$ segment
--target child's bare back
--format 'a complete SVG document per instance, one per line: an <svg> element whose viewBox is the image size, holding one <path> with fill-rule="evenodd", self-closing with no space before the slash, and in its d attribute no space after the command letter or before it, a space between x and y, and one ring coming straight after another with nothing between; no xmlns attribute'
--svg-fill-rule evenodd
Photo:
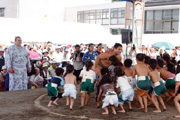
<svg viewBox="0 0 180 120"><path fill-rule="evenodd" d="M136 73L138 76L148 76L149 68L143 63L139 63L133 67L133 75L134 77ZM135 72L135 73L134 74L134 72Z"/></svg>
<svg viewBox="0 0 180 120"><path fill-rule="evenodd" d="M130 68L125 68L124 71L126 76L128 77L132 77L133 73L133 70Z"/></svg>
<svg viewBox="0 0 180 120"><path fill-rule="evenodd" d="M159 81L160 81L160 76L157 70L156 69L154 70L150 72L149 71L149 75L153 83L155 83Z"/></svg>
<svg viewBox="0 0 180 120"><path fill-rule="evenodd" d="M160 72L160 76L163 77L161 78L165 80L171 77L170 71L169 73L166 69L162 68L161 68L157 70L159 71L157 72Z"/></svg>
<svg viewBox="0 0 180 120"><path fill-rule="evenodd" d="M77 85L76 78L76 76L72 74L67 74L65 77L65 84L72 84Z"/></svg>

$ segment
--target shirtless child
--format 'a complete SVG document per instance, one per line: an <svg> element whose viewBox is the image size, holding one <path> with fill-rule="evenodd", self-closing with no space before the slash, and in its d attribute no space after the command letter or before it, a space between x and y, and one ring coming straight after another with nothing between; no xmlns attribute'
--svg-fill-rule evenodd
<svg viewBox="0 0 180 120"><path fill-rule="evenodd" d="M136 85L137 83L135 78L132 78L133 74L133 71L131 67L132 63L132 60L130 59L126 59L124 62L124 66L125 66L124 70L125 74L127 77L129 82L133 89L136 89Z"/></svg>
<svg viewBox="0 0 180 120"><path fill-rule="evenodd" d="M133 71L131 67L132 63L132 60L130 59L126 59L124 62L124 69L125 75L126 75L131 86L134 90L137 90L136 86L137 82L135 78L132 78L133 74ZM137 98L135 95L134 97L135 102L136 101L135 103L137 106L138 102Z"/></svg>
<svg viewBox="0 0 180 120"><path fill-rule="evenodd" d="M174 92L175 86L175 81L173 77L174 77L172 74L165 69L163 68L164 64L163 60L162 59L158 59L157 62L157 69L159 73L160 71L160 77L167 82L166 83L165 85L167 89L167 91L170 96L167 100L166 102L167 102L171 99Z"/></svg>
<svg viewBox="0 0 180 120"><path fill-rule="evenodd" d="M146 113L148 111L147 108L147 96L149 91L151 87L151 80L150 82L148 74L149 72L149 68L143 63L144 59L144 57L145 55L140 53L136 55L136 59L137 63L133 68L133 77L134 79L136 74L138 75L137 88L137 94L139 102L141 107L140 106L139 110L144 109ZM144 100L144 105L143 103Z"/></svg>
<svg viewBox="0 0 180 120"><path fill-rule="evenodd" d="M154 59L150 59L149 63L149 67L150 71L149 74L150 78L154 85L154 87L152 97L153 104L154 104L157 110L153 111L154 112L161 112L161 110L159 106L159 104L156 98L157 97L163 107L164 110L166 110L166 107L162 98L160 95L163 94L167 94L167 91L165 86L161 80L160 81L160 76L156 68L157 64L157 61Z"/></svg>
<svg viewBox="0 0 180 120"><path fill-rule="evenodd" d="M74 103L74 99L76 99L77 92L76 89L77 82L76 81L76 77L74 74L73 76L74 68L72 65L68 65L66 68L66 70L67 76L66 74L65 79L64 92L62 96L64 96L62 97L66 96L66 105L69 106L69 102L70 104L70 110L74 109L73 108ZM71 98L71 102L70 103L70 98Z"/></svg>

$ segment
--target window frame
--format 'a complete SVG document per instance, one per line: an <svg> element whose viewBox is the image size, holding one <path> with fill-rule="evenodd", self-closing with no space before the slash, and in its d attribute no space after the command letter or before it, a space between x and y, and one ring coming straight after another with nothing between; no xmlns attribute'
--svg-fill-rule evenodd
<svg viewBox="0 0 180 120"><path fill-rule="evenodd" d="M179 16L180 12L179 14L179 9L164 9L160 10L146 10L145 13L144 29L144 34L161 34L159 33L163 34L176 33L180 32L179 31ZM156 20L155 17L155 11L162 11L161 14L162 12L161 20ZM171 16L169 19L164 19L164 11L167 11L165 10L170 10ZM170 22L170 31L168 30L163 30L164 21L165 22ZM153 18L152 20L148 20L147 16L147 12L149 11L153 11ZM156 26L155 28L155 22L160 22L161 24L161 29L159 30L155 30ZM152 30L147 30L147 22L151 22L153 23L152 26L153 26ZM178 19L173 19L173 11L176 10L178 11ZM173 22L178 22L178 27L177 31L174 31L173 26Z"/></svg>

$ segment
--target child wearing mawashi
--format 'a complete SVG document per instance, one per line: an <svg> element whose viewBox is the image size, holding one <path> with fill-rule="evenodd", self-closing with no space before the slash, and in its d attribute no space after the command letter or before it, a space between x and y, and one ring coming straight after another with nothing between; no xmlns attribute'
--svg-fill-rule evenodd
<svg viewBox="0 0 180 120"><path fill-rule="evenodd" d="M150 82L148 74L149 72L149 68L143 63L145 55L141 53L140 53L136 55L136 59L137 63L133 68L133 78L135 78L135 75L138 75L137 86L137 94L139 102L141 107L140 106L139 110L144 109L146 113L148 111L147 108L147 97L148 93L151 88L151 80Z"/></svg>
<svg viewBox="0 0 180 120"><path fill-rule="evenodd" d="M76 98L77 93L76 88L77 83L76 78L76 77L77 76L73 75L74 69L73 65L68 65L66 68L66 75L64 79L65 79L64 92L62 96L64 96L62 97L66 96L66 104L68 107L70 103L70 110L71 110L73 109L74 101Z"/></svg>
<svg viewBox="0 0 180 120"><path fill-rule="evenodd" d="M84 106L85 96L86 94L86 100L85 105L89 105L90 97L90 95L93 91L94 93L94 85L96 77L96 73L92 70L93 64L93 62L89 60L87 60L85 64L86 69L83 69L81 72L79 77L82 78L82 82L80 86L82 87L80 87L81 95L81 106L78 108L83 108Z"/></svg>
<svg viewBox="0 0 180 120"><path fill-rule="evenodd" d="M161 110L159 106L159 104L157 100L157 97L163 107L164 110L166 110L166 107L162 98L160 95L163 94L167 94L167 90L165 86L161 80L160 81L160 76L156 68L157 64L157 61L154 59L150 59L149 63L149 67L150 71L149 74L150 78L154 85L152 97L153 104L154 104L157 110L153 111L154 112L161 112Z"/></svg>

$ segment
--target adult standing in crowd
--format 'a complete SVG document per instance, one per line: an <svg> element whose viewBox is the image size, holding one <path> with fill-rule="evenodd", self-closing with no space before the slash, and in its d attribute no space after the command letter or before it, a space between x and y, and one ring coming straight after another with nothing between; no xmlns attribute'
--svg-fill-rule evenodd
<svg viewBox="0 0 180 120"><path fill-rule="evenodd" d="M22 42L21 37L17 36L16 38L15 36L15 44L9 47L6 53L6 61L7 69L9 73L9 91L22 90L26 90L28 85L28 82L27 71L30 72L31 72L31 67L29 58L28 53L24 47L20 45L22 44Z"/></svg>
<svg viewBox="0 0 180 120"><path fill-rule="evenodd" d="M102 43L99 43L97 46L97 50L95 51L97 55L99 55L103 53L102 48Z"/></svg>
<svg viewBox="0 0 180 120"><path fill-rule="evenodd" d="M76 78L77 82L77 83L81 83L80 82L81 79L79 77L80 73L83 68L83 64L82 60L83 54L80 50L80 46L78 45L76 45L75 48L75 50L73 54L71 55L70 60L72 59L73 64L74 68L74 75L75 75L77 79Z"/></svg>
<svg viewBox="0 0 180 120"><path fill-rule="evenodd" d="M88 60L92 60L90 61L95 62L96 57L98 56L96 52L94 50L94 44L92 43L89 44L89 49L84 55L82 59L83 63L84 63Z"/></svg>
<svg viewBox="0 0 180 120"><path fill-rule="evenodd" d="M2 49L0 49L0 72L2 70L2 66L4 66L5 62L3 54L4 54L4 50Z"/></svg>
<svg viewBox="0 0 180 120"><path fill-rule="evenodd" d="M5 66L3 66L2 69L2 71L0 71L0 91L4 91L5 83L6 76L7 70Z"/></svg>

